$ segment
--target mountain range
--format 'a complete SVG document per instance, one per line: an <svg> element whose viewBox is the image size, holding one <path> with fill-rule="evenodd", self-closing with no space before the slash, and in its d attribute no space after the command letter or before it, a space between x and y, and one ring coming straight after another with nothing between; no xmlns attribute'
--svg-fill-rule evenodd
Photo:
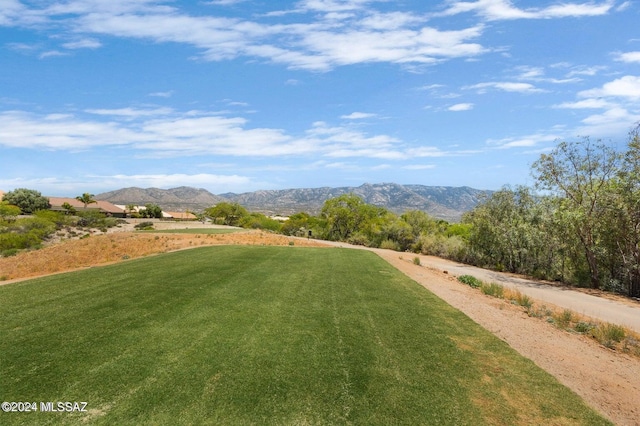
<svg viewBox="0 0 640 426"><path fill-rule="evenodd" d="M202 188L182 187L167 189L129 187L96 195L94 199L108 201L115 204L130 204L143 205L147 203L153 203L168 211L201 211L222 202L236 202L251 211L272 215L288 215L302 211L312 214L318 214L327 199L350 193L360 196L366 203L386 208L394 213L401 214L409 210L422 210L434 217L453 222L459 221L463 213L472 209L485 196L492 192L468 187L455 187L412 185L403 185L392 183L380 184L366 184L356 187L339 187L305 188L278 190L262 190L240 194L230 193L216 195Z"/></svg>

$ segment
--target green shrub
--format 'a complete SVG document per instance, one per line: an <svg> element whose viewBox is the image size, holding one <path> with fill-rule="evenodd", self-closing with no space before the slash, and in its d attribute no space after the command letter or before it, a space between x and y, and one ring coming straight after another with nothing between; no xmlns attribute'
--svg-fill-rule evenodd
<svg viewBox="0 0 640 426"><path fill-rule="evenodd" d="M419 257L415 256L417 257L414 257L413 262L414 264L419 266L421 265L421 261Z"/></svg>
<svg viewBox="0 0 640 426"><path fill-rule="evenodd" d="M516 302L521 306L527 309L528 310L532 308L533 304L533 303L532 299L528 296L524 294L520 293L518 293L516 298Z"/></svg>
<svg viewBox="0 0 640 426"><path fill-rule="evenodd" d="M580 322L576 323L574 327L574 330L579 333L585 334L590 332L596 326L588 322L580 321Z"/></svg>
<svg viewBox="0 0 640 426"><path fill-rule="evenodd" d="M8 249L3 251L0 253L1 257L9 257L17 255L17 253L20 251L16 248L11 248L13 249Z"/></svg>
<svg viewBox="0 0 640 426"><path fill-rule="evenodd" d="M560 328L565 329L570 328L570 326L573 320L573 312L567 309L565 309L559 314L554 315L554 320L556 325Z"/></svg>
<svg viewBox="0 0 640 426"><path fill-rule="evenodd" d="M615 348L615 344L621 342L625 338L626 334L625 329L621 326L613 324L608 323L604 323L598 325L591 330L591 334L593 338L603 345L609 348Z"/></svg>
<svg viewBox="0 0 640 426"><path fill-rule="evenodd" d="M399 250L399 246L395 241L388 239L386 239L381 242L380 247L382 249L386 249L398 251Z"/></svg>
<svg viewBox="0 0 640 426"><path fill-rule="evenodd" d="M459 281L470 286L474 288L478 288L482 285L482 281L470 275L463 275L458 277L458 281Z"/></svg>
<svg viewBox="0 0 640 426"><path fill-rule="evenodd" d="M134 228L138 230L152 230L154 229L154 225L153 222L146 221L135 225Z"/></svg>
<svg viewBox="0 0 640 426"><path fill-rule="evenodd" d="M504 287L498 284L494 283L487 284L483 283L482 283L480 287L481 290L484 294L498 298L503 298L504 294Z"/></svg>
<svg viewBox="0 0 640 426"><path fill-rule="evenodd" d="M354 234L347 239L348 244L359 245L368 247L372 244L371 243L370 239L363 233L358 232Z"/></svg>

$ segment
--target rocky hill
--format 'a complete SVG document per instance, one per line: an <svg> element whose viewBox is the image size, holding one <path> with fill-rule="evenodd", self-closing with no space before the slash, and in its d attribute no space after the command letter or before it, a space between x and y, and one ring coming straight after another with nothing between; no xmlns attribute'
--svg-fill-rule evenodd
<svg viewBox="0 0 640 426"><path fill-rule="evenodd" d="M482 196L491 192L465 187L451 187L412 185L402 185L390 183L366 184L357 187L347 187L333 188L327 187L278 190L264 190L240 194L230 193L215 195L204 189L182 187L166 190L154 188L126 188L97 195L95 199L109 201L116 204L139 204L154 203L166 210L183 210L199 211L223 201L237 202L249 210L270 214L287 215L302 211L317 215L326 200L344 194L353 193L363 198L366 203L384 207L398 214L411 210L423 210L435 217L451 221L458 221L463 213L472 209Z"/></svg>
<svg viewBox="0 0 640 426"><path fill-rule="evenodd" d="M222 197L217 196L204 189L183 186L171 189L147 188L130 187L99 194L95 196L96 200L108 201L114 204L128 205L126 204L144 205L148 203L152 203L158 205L167 211L199 211L223 201L229 201Z"/></svg>

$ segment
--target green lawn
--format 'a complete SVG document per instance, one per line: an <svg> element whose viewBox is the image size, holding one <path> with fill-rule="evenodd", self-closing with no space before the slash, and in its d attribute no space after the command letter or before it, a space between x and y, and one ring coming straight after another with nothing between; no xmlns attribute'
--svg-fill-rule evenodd
<svg viewBox="0 0 640 426"><path fill-rule="evenodd" d="M475 425L490 424L608 424L569 390L458 311L450 307L370 252L347 249L227 246L198 248L0 287L0 400L5 401L87 401L89 413L0 413L0 424L76 424L85 419L90 424L239 424Z"/></svg>

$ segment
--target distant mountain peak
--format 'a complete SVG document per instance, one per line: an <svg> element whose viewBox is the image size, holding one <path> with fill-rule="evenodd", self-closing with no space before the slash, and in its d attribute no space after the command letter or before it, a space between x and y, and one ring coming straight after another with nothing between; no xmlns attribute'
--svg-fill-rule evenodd
<svg viewBox="0 0 640 426"><path fill-rule="evenodd" d="M200 211L224 201L239 203L249 210L270 214L287 215L303 211L312 214L318 214L326 200L344 194L352 193L362 197L366 203L383 207L398 214L411 210L425 211L432 216L454 222L459 221L463 213L472 209L479 201L481 197L492 192L465 187L430 186L418 185L403 185L395 183L365 183L357 187L339 187L303 188L276 190L262 190L240 194L230 193L215 195L205 189L185 186L169 189L129 187L96 195L95 199L109 201L115 204L132 204L143 205L147 203L154 203L166 210L175 211Z"/></svg>

